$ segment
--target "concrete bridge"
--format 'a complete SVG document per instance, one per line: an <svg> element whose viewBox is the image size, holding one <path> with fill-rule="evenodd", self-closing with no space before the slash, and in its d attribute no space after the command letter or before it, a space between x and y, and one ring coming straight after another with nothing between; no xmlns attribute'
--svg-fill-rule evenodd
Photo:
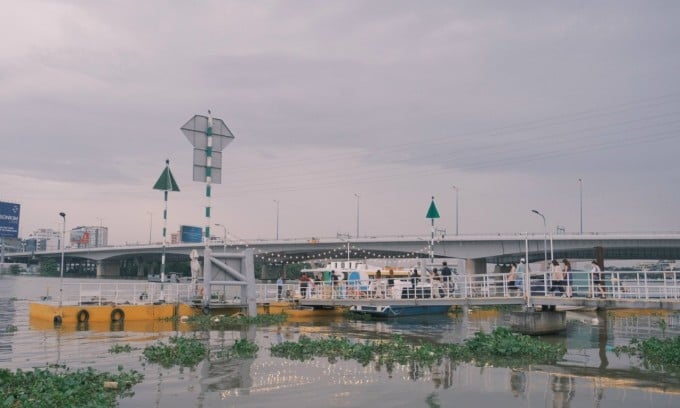
<svg viewBox="0 0 680 408"><path fill-rule="evenodd" d="M362 237L357 239L317 238L279 240L259 240L219 243L211 243L212 252L240 252L247 248L254 249L255 259L270 263L296 263L319 259L378 259L429 258L430 254L436 258L455 258L465 260L465 270L472 274L485 273L487 263L503 264L515 261L527 254L529 263L553 258L590 259L601 257L606 260L645 259L680 259L680 233L601 233L552 235L519 233L515 234L465 235L438 237L432 242L430 236ZM133 245L91 248L65 248L64 253L67 264L77 265L95 270L98 277L116 277L120 276L141 277L158 272L162 250L162 244L149 245ZM50 259L60 262L61 251L34 252L22 252L6 253L6 262L34 263ZM166 246L167 262L188 261L190 252L197 248L201 254L205 244L178 244Z"/></svg>

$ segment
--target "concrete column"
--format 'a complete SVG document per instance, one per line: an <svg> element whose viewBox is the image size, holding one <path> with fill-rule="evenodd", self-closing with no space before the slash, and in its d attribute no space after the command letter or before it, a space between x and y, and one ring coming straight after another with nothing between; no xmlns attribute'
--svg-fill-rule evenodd
<svg viewBox="0 0 680 408"><path fill-rule="evenodd" d="M481 259L465 259L465 273L469 275L476 274L486 274L486 262L483 258Z"/></svg>
<svg viewBox="0 0 680 408"><path fill-rule="evenodd" d="M250 248L244 251L244 257L242 262L241 273L245 276L247 285L241 287L241 299L246 299L248 310L248 316L253 317L257 315L256 300L256 287L254 265L254 250Z"/></svg>

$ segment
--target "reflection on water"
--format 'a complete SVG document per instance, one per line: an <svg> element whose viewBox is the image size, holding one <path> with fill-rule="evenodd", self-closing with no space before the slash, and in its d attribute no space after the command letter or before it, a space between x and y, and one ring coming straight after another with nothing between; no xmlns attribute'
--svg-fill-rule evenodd
<svg viewBox="0 0 680 408"><path fill-rule="evenodd" d="M388 368L374 364L362 365L354 361L329 362L327 358L299 361L270 357L269 346L286 341L297 341L301 335L317 338L331 335L346 336L360 341L387 338L397 333L412 342L461 342L479 330L489 331L505 322L503 313L482 311L379 321L352 321L334 318L315 321L299 320L273 327L193 333L186 324L167 322L126 322L122 324L92 323L54 329L52 322L28 321L28 302L44 295L48 286L55 292L55 279L29 277L0 277L0 359L2 366L14 369L61 363L73 368L92 367L101 370L116 371L119 365L142 372L146 379L135 387L133 396L120 401L120 407L152 406L157 407L281 407L297 405L335 407L493 406L514 407L547 406L559 407L608 406L626 408L680 406L680 379L673 374L650 372L636 367L637 363L611 353L612 346L628 343L632 337L675 336L680 332L679 315L656 312L577 312L568 314L568 329L565 335L544 337L546 341L564 343L568 350L564 360L555 365L518 368L483 367L447 361L428 367L413 362ZM140 359L143 348L177 334L200 337L209 344L212 356L194 368L163 368ZM261 348L253 359L218 359L217 352L242 338L254 340ZM133 353L110 354L108 350L115 344L130 344ZM16 326L16 333L5 330L9 325Z"/></svg>

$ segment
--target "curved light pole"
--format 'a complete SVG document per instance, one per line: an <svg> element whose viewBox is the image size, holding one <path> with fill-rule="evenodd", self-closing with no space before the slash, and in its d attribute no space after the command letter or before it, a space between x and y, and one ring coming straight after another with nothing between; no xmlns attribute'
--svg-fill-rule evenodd
<svg viewBox="0 0 680 408"><path fill-rule="evenodd" d="M273 200L276 204L276 240L279 240L279 200L275 200L277 199Z"/></svg>
<svg viewBox="0 0 680 408"><path fill-rule="evenodd" d="M61 254L60 277L60 288L59 307L61 308L63 300L63 285L64 263L64 259L65 237L65 229L66 215L63 211L58 214L62 217L63 221L62 225Z"/></svg>
<svg viewBox="0 0 680 408"><path fill-rule="evenodd" d="M583 198L582 179L580 178L578 179L579 185L580 206L580 233L582 236L583 232Z"/></svg>
<svg viewBox="0 0 680 408"><path fill-rule="evenodd" d="M223 250L226 254L226 237L227 239L226 227L222 224L216 223L215 226L219 226L223 228Z"/></svg>
<svg viewBox="0 0 680 408"><path fill-rule="evenodd" d="M537 210L533 209L532 212L542 217L544 225L544 259L546 270L548 265L547 256L547 228L546 219L544 215L540 212ZM527 262L528 264L528 260L527 258Z"/></svg>
<svg viewBox="0 0 680 408"><path fill-rule="evenodd" d="M456 210L455 214L456 222L456 235L460 234L459 233L459 188L455 185L451 186L455 189L456 193Z"/></svg>
<svg viewBox="0 0 680 408"><path fill-rule="evenodd" d="M360 215L359 208L360 195L359 193L355 193L354 195L357 199L356 210L356 238L359 238L359 213Z"/></svg>

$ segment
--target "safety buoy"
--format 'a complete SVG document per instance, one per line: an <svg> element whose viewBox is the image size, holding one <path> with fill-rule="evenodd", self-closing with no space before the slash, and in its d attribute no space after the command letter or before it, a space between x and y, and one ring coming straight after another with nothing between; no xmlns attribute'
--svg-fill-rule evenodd
<svg viewBox="0 0 680 408"><path fill-rule="evenodd" d="M80 323L88 322L89 320L89 313L87 310L83 309L77 313L77 321Z"/></svg>
<svg viewBox="0 0 680 408"><path fill-rule="evenodd" d="M120 309L116 308L111 313L111 322L116 322L123 321L125 317L124 311Z"/></svg>

